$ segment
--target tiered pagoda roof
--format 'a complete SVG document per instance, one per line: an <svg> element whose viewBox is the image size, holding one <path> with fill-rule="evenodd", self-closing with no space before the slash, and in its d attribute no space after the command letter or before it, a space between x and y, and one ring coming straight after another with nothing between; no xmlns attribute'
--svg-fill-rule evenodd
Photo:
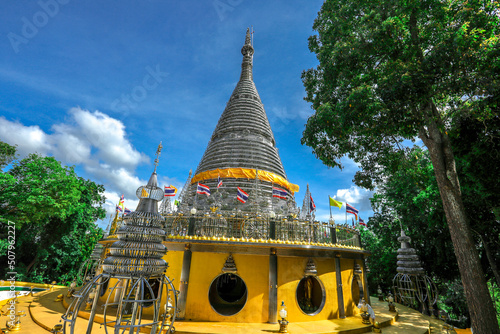
<svg viewBox="0 0 500 334"><path fill-rule="evenodd" d="M226 197L236 198L236 186L251 194L248 202L259 203L261 208L267 207L271 202L273 185L281 188L292 194L298 190L298 186L289 183L278 152L273 134L263 105L254 83L252 70L254 49L252 45L250 32L247 28L245 43L241 51L243 56L241 76L224 110L212 135L205 152L191 181L189 200L192 204L198 182L207 185L215 191L219 176L223 181L223 186L220 191L227 193ZM198 207L208 205L206 199L198 197L196 201ZM233 201L225 200L225 208L230 209L236 205L240 205Z"/></svg>

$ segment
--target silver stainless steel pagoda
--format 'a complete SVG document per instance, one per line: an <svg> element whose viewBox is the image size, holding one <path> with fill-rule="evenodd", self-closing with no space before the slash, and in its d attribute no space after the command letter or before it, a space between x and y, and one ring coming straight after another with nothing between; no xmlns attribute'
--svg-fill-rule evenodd
<svg viewBox="0 0 500 334"><path fill-rule="evenodd" d="M437 300L437 288L431 279L426 275L415 249L410 246L411 238L406 235L401 229L401 236L397 239L401 243L401 247L398 251L397 262L397 273L393 280L393 286L395 293L396 301L408 306L419 310L423 313L429 314L433 312L433 307Z"/></svg>
<svg viewBox="0 0 500 334"><path fill-rule="evenodd" d="M245 43L241 50L243 58L240 78L224 110L212 135L205 152L191 181L190 187L188 191L189 195L182 198L184 206L191 208L194 204L196 208L206 211L215 204L225 210L231 210L235 208L250 211L258 206L261 210L271 209L272 191L273 185L282 189L290 195L299 190L297 186L289 183L279 155L274 136L261 100L254 83L252 70L254 49L251 43L251 34L247 28ZM244 204L236 201L237 186L247 193L253 192L256 178L259 182L258 189L257 197ZM212 192L210 196L196 196L197 187L198 183L208 186ZM219 177L223 183L221 187L217 188ZM291 200L294 196L288 196Z"/></svg>
<svg viewBox="0 0 500 334"><path fill-rule="evenodd" d="M167 334L174 330L175 312L177 293L169 279L165 274L168 264L163 258L167 251L166 247L162 243L165 233L163 226L165 219L158 212L158 202L164 198L164 191L158 186L156 170L162 146L160 142L155 161L155 168L146 186L139 187L136 193L139 199L139 203L136 210L123 218L123 224L116 233L118 240L111 245L109 255L102 264L102 274L98 275L74 294L74 299L63 318L64 322L64 333L81 333L81 326L76 326L79 313L88 312L88 322L86 333L90 334L94 326L103 325L106 333L110 327L113 333L139 333L145 330L155 333L165 330ZM100 323L94 325L94 320ZM98 319L95 314L100 314ZM166 307L160 307L162 303Z"/></svg>

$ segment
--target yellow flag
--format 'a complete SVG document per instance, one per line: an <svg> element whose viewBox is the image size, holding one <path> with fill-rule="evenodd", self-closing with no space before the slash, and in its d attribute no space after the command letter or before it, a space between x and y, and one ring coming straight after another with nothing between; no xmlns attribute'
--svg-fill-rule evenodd
<svg viewBox="0 0 500 334"><path fill-rule="evenodd" d="M340 209L342 207L343 203L334 199L330 197L329 196L330 206L335 206L339 208Z"/></svg>
<svg viewBox="0 0 500 334"><path fill-rule="evenodd" d="M177 188L175 186L171 185L170 184L170 188L174 189L175 193L177 193Z"/></svg>
<svg viewBox="0 0 500 334"><path fill-rule="evenodd" d="M144 198L145 198L149 197L149 193L147 192L145 188L143 188L141 193L141 197Z"/></svg>

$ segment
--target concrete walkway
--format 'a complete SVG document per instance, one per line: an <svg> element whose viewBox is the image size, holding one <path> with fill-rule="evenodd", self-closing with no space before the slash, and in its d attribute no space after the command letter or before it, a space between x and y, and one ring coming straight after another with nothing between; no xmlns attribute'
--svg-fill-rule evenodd
<svg viewBox="0 0 500 334"><path fill-rule="evenodd" d="M48 333L56 324L62 324L61 315L66 311L62 302L54 302L58 294L66 294L67 289L41 292L32 296L28 296L19 298L18 310L25 310L26 316L21 319L21 329L15 333L26 334ZM414 310L401 305L397 306L399 316L388 311L387 304L372 298L372 306L377 317L376 321L380 323L383 333L402 333L407 334L442 333L442 322L423 315ZM174 324L177 334L199 334L203 333L212 334L261 334L278 333L279 324L257 323L246 324L221 322L191 322L179 321ZM331 333L354 334L371 332L371 326L362 324L360 316L343 319L290 323L287 331L292 334L324 334ZM84 333L87 323L85 319L79 319L76 324L75 333ZM104 334L106 330L100 325L95 323L92 334ZM2 322L7 321L7 317L2 317ZM5 329L3 323L1 327Z"/></svg>

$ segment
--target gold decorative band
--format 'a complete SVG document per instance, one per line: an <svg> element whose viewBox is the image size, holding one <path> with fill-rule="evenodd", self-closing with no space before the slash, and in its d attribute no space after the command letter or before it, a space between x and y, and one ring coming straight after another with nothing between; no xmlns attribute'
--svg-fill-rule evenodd
<svg viewBox="0 0 500 334"><path fill-rule="evenodd" d="M193 177L191 181L192 184L201 181L209 179L215 179L219 176L222 178L238 178L255 179L257 172L258 174L258 179L261 180L271 182L279 185L289 190L292 194L299 191L299 186L289 182L284 178L280 176L270 172L260 170L244 168L229 168L225 169L217 169L204 172L198 174Z"/></svg>

